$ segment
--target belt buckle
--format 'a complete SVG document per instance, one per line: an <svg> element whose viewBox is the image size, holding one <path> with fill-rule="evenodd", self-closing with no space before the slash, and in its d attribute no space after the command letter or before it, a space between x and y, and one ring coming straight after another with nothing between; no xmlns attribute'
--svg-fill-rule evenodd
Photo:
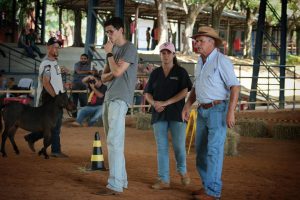
<svg viewBox="0 0 300 200"><path fill-rule="evenodd" d="M205 103L201 104L201 102L198 107L198 108L202 107L204 109L208 109L212 107L214 105L211 103Z"/></svg>

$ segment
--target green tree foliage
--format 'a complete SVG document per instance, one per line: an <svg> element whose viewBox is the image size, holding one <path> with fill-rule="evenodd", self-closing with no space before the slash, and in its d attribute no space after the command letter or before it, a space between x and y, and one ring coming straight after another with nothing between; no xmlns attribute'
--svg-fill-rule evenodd
<svg viewBox="0 0 300 200"><path fill-rule="evenodd" d="M16 9L18 12L17 16L12 16L13 14L13 0L1 0L0 3L0 10L5 12L6 14L7 20L11 21L11 22L15 19L17 19L18 20L20 25L25 25L25 23L27 16L28 11L33 7L32 2L33 4L34 0L17 0L16 3Z"/></svg>
<svg viewBox="0 0 300 200"><path fill-rule="evenodd" d="M0 11L2 11L6 13L7 20L8 19L12 19L13 15L12 17L12 7L13 1L11 0L1 0L0 3Z"/></svg>
<svg viewBox="0 0 300 200"><path fill-rule="evenodd" d="M266 16L266 22L271 26L275 26L280 24L280 20L279 22L278 19L274 16L276 16L267 5ZM281 3L280 1L270 0L269 1L271 5L274 9L276 12L278 17L280 18L281 16Z"/></svg>

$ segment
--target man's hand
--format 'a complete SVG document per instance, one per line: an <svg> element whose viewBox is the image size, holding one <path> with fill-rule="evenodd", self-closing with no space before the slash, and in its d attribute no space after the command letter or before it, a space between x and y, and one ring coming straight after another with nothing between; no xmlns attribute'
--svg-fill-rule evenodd
<svg viewBox="0 0 300 200"><path fill-rule="evenodd" d="M189 115L190 111L189 113L189 107L188 109L185 105L182 111L182 120L184 121L188 121L189 119Z"/></svg>
<svg viewBox="0 0 300 200"><path fill-rule="evenodd" d="M106 53L111 53L113 48L113 44L109 39L105 45L104 44L104 49Z"/></svg>
<svg viewBox="0 0 300 200"><path fill-rule="evenodd" d="M67 90L72 88L72 83L70 82L66 82L68 83L64 83L64 88L67 89Z"/></svg>
<svg viewBox="0 0 300 200"><path fill-rule="evenodd" d="M64 74L70 74L70 70L68 69L64 66L60 66L61 73Z"/></svg>
<svg viewBox="0 0 300 200"><path fill-rule="evenodd" d="M235 124L235 120L234 111L230 112L231 111L228 111L226 119L227 127L229 128L233 128Z"/></svg>

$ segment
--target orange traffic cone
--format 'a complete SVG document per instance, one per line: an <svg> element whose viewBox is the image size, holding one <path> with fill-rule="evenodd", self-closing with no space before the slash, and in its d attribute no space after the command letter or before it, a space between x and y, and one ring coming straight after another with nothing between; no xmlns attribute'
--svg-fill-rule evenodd
<svg viewBox="0 0 300 200"><path fill-rule="evenodd" d="M96 132L95 135L95 139L93 143L93 153L91 157L91 170L101 170L105 171L106 169L104 165L104 159L102 151L101 142L99 132Z"/></svg>

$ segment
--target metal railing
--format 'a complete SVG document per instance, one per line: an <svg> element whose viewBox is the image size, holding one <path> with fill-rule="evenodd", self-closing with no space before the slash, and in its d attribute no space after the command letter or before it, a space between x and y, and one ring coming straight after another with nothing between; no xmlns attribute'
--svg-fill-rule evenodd
<svg viewBox="0 0 300 200"><path fill-rule="evenodd" d="M250 75L244 75L243 71L247 70L252 69L253 65L239 64L234 64L238 69L238 76L237 76L243 87L241 89L238 105L238 110L243 110L245 106L253 104L265 106L268 111L272 106L275 110L279 108L279 92L283 90L281 89L278 80L285 79L285 96L290 98L285 100L285 105L290 106L294 110L300 103L300 66L292 66L270 65L264 67L266 68L261 68L260 72L262 75L255 77L252 76L252 70ZM257 91L257 98L256 102L249 102L247 98L243 97L244 96L248 97L251 91ZM258 80L257 89L251 89L251 86L247 87L245 82L251 83L252 78L257 78ZM285 67L286 72L284 77L280 76L280 68ZM298 99L295 98L298 96Z"/></svg>
<svg viewBox="0 0 300 200"><path fill-rule="evenodd" d="M270 65L266 68L261 68L261 75L256 77L252 77L252 69L253 65L241 64L235 64L235 70L237 70L237 76L242 85L238 103L238 111L245 110L247 106L251 104L255 104L258 106L263 106L268 110L272 108L274 109L278 109L279 101L279 93L281 90L278 83L278 79L285 79L286 84L284 91L286 92L286 96L285 105L290 106L289 108L294 109L300 105L300 66L290 66ZM139 66L145 68L149 67L150 71L143 73L138 73L138 78L142 79L146 82L152 69L159 66L160 61L141 61ZM249 102L248 98L251 91L255 91L257 92L257 98L256 102ZM251 86L250 86L252 78L258 78L258 89L251 90ZM145 100L144 103L140 105L131 105L130 108L146 108L151 106L145 104ZM286 76L282 77L279 75L280 67L285 67L286 71ZM195 69L195 63L182 63L191 65L190 68ZM0 94L10 93L13 91L1 90ZM70 75L66 78L68 83L71 81ZM135 90L136 93L142 93L144 90ZM12 75L19 75L19 73L9 73ZM81 91L72 91L75 92L88 92L85 90ZM191 79L195 79L193 75L191 75ZM32 91L28 91L28 93L32 93ZM18 90L16 93L20 93ZM37 77L37 74L34 75Z"/></svg>
<svg viewBox="0 0 300 200"><path fill-rule="evenodd" d="M0 42L0 46L3 51L8 59L8 65L6 71L7 72L16 72L14 66L15 63L21 64L23 68L23 72L26 71L29 73L37 73L38 71L38 66L39 66L41 61L37 59L33 58L30 58L26 56L25 49L24 51L13 48L5 44L1 43Z"/></svg>

